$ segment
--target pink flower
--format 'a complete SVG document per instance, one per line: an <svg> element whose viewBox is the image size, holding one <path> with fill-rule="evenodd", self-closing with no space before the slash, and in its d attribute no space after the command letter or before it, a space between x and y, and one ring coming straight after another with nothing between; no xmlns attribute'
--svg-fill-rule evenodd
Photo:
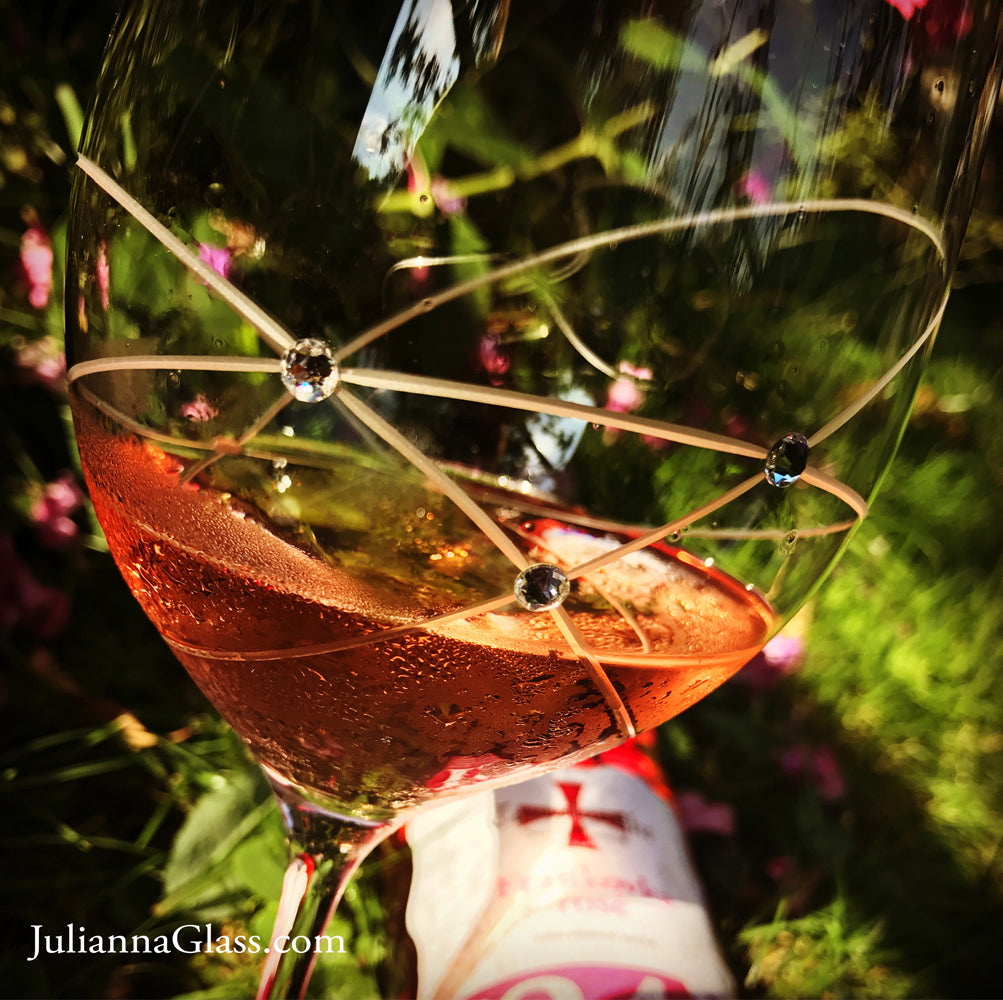
<svg viewBox="0 0 1003 1000"><path fill-rule="evenodd" d="M926 7L928 0L885 0L900 13L904 19L910 20L915 12Z"/></svg>
<svg viewBox="0 0 1003 1000"><path fill-rule="evenodd" d="M478 349L478 362L488 375L492 385L500 385L503 381L502 377L509 371L511 364L510 352L502 345L498 336L492 333L488 333L479 340Z"/></svg>
<svg viewBox="0 0 1003 1000"><path fill-rule="evenodd" d="M194 400L182 404L180 408L180 414L193 423L206 422L218 416L218 409L211 405L203 394L199 394Z"/></svg>
<svg viewBox="0 0 1003 1000"><path fill-rule="evenodd" d="M834 753L827 747L812 748L800 745L788 749L780 758L780 766L784 773L791 777L806 779L811 781L819 795L827 801L836 801L845 795L845 782Z"/></svg>
<svg viewBox="0 0 1003 1000"><path fill-rule="evenodd" d="M784 677L794 673L804 660L804 643L802 639L781 634L775 637L751 660L742 669L736 677L757 692L768 690Z"/></svg>
<svg viewBox="0 0 1003 1000"><path fill-rule="evenodd" d="M29 227L22 236L20 251L20 258L22 270L28 285L28 299L31 306L36 309L44 309L48 304L52 287L53 252L49 236L41 226L36 224Z"/></svg>
<svg viewBox="0 0 1003 1000"><path fill-rule="evenodd" d="M9 536L0 535L0 633L6 634L19 627L27 628L41 638L51 638L64 628L69 616L69 603L64 594L57 590L39 583L19 559Z"/></svg>
<svg viewBox="0 0 1003 1000"><path fill-rule="evenodd" d="M452 195L449 182L443 177L435 177L431 182L430 189L431 195L442 214L448 216L463 212L466 207L466 199Z"/></svg>
<svg viewBox="0 0 1003 1000"><path fill-rule="evenodd" d="M65 549L78 533L78 527L69 515L79 507L83 500L83 495L70 473L65 473L46 486L41 496L32 507L31 516L42 544L53 549Z"/></svg>
<svg viewBox="0 0 1003 1000"><path fill-rule="evenodd" d="M227 247L218 248L207 244L199 243L199 255L202 260L225 279L229 277L232 260L232 253Z"/></svg>
<svg viewBox="0 0 1003 1000"><path fill-rule="evenodd" d="M32 384L38 384L53 391L63 389L66 366L65 357L54 337L46 336L27 344L19 350L16 359L16 364L21 371L25 382Z"/></svg>
<svg viewBox="0 0 1003 1000"><path fill-rule="evenodd" d="M96 276L102 308L107 310L110 302L110 272L107 254L106 245L103 241L100 246L96 266Z"/></svg>
<svg viewBox="0 0 1003 1000"><path fill-rule="evenodd" d="M643 404L645 394L638 388L637 380L650 381L652 377L651 369L644 368L637 368L626 362L621 362L618 369L622 374L613 382L608 391L605 407L609 411L625 413L635 410Z"/></svg>
<svg viewBox="0 0 1003 1000"><path fill-rule="evenodd" d="M744 417L736 415L729 418L724 429L726 434L731 437L743 438L751 431L751 426L748 420Z"/></svg>
<svg viewBox="0 0 1003 1000"><path fill-rule="evenodd" d="M680 822L685 829L691 832L714 833L729 836L735 832L734 810L728 804L711 802L695 791L677 793L675 800Z"/></svg>
<svg viewBox="0 0 1003 1000"><path fill-rule="evenodd" d="M738 194L745 197L753 204L762 204L768 202L772 195L771 187L763 175L756 171L747 171L739 180L734 187Z"/></svg>
<svg viewBox="0 0 1003 1000"><path fill-rule="evenodd" d="M786 674L792 673L804 660L804 641L799 637L780 634L774 637L762 650L762 654L766 662L773 668Z"/></svg>

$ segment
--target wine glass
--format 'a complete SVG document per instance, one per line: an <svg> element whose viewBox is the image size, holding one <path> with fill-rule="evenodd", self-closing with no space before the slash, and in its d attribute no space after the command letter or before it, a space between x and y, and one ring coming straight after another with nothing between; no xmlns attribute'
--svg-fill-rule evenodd
<svg viewBox="0 0 1003 1000"><path fill-rule="evenodd" d="M376 0L368 5L137 0L111 39L82 145L68 234L67 324L73 418L93 504L126 582L181 662L259 760L284 811L292 854L259 995L303 994L313 961L311 947L361 858L419 805L570 764L669 719L739 670L812 593L863 516L893 453L945 305L996 92L1000 15L994 4L942 0L728 0L692 4L550 0Z"/></svg>

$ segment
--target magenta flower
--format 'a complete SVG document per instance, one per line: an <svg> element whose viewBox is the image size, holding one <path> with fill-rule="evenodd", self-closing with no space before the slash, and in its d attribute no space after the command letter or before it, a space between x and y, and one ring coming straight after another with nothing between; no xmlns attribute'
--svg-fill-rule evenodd
<svg viewBox="0 0 1003 1000"><path fill-rule="evenodd" d="M751 426L748 420L742 416L737 415L729 418L724 429L726 434L732 437L743 438L751 431Z"/></svg>
<svg viewBox="0 0 1003 1000"><path fill-rule="evenodd" d="M63 473L60 477L46 485L41 496L33 505L31 513L39 539L45 546L56 550L66 548L78 533L78 527L70 516L82 503L83 495L70 473Z"/></svg>
<svg viewBox="0 0 1003 1000"><path fill-rule="evenodd" d="M885 0L900 13L904 19L910 20L915 12L926 7L928 0Z"/></svg>
<svg viewBox="0 0 1003 1000"><path fill-rule="evenodd" d="M725 803L718 803L709 801L699 793L694 791L687 791L675 794L676 809L682 826L689 832L712 833L729 836L735 833L735 820L733 808Z"/></svg>
<svg viewBox="0 0 1003 1000"><path fill-rule="evenodd" d="M24 345L17 353L16 363L22 374L23 380L29 384L39 384L50 390L55 391L63 388L66 369L65 357L54 337L47 336Z"/></svg>
<svg viewBox="0 0 1003 1000"><path fill-rule="evenodd" d="M51 638L64 628L69 616L69 604L65 595L57 590L39 583L19 559L9 535L0 535L0 634L7 634L17 628L24 628L34 633L40 638Z"/></svg>
<svg viewBox="0 0 1003 1000"><path fill-rule="evenodd" d="M196 423L206 422L218 416L218 409L211 405L203 394L199 394L195 399L181 405L180 410L181 415L191 422Z"/></svg>
<svg viewBox="0 0 1003 1000"><path fill-rule="evenodd" d="M498 336L492 333L488 333L479 340L477 358L480 365L488 375L492 385L502 385L504 375L509 371L511 364L511 358L508 349L502 345Z"/></svg>
<svg viewBox="0 0 1003 1000"><path fill-rule="evenodd" d="M199 255L202 260L225 279L229 277L232 261L232 252L226 247L219 248L207 244L199 243Z"/></svg>
<svg viewBox="0 0 1003 1000"><path fill-rule="evenodd" d="M430 191L436 205L442 214L448 216L464 212L466 206L466 199L452 194L450 184L445 178L435 176L430 185Z"/></svg>
<svg viewBox="0 0 1003 1000"><path fill-rule="evenodd" d="M747 171L739 180L734 187L738 194L745 197L753 204L763 204L769 202L772 194L770 185L763 175L757 171Z"/></svg>
<svg viewBox="0 0 1003 1000"><path fill-rule="evenodd" d="M621 374L612 384L608 390L605 408L610 411L624 413L630 412L640 407L644 400L644 394L638 386L637 381L650 381L652 377L651 369L635 367L628 362L621 362L618 367Z"/></svg>
<svg viewBox="0 0 1003 1000"><path fill-rule="evenodd" d="M770 689L784 677L794 673L804 660L804 642L800 638L781 634L776 636L751 660L742 669L736 677L755 691L760 692Z"/></svg>
<svg viewBox="0 0 1003 1000"><path fill-rule="evenodd" d="M827 801L835 801L843 797L846 787L836 756L831 749L825 747L813 748L798 744L784 752L780 759L780 766L784 773L791 777L810 781L820 796Z"/></svg>
<svg viewBox="0 0 1003 1000"><path fill-rule="evenodd" d="M106 245L103 241L100 246L96 266L96 276L102 308L107 310L110 302L110 272L107 254Z"/></svg>
<svg viewBox="0 0 1003 1000"><path fill-rule="evenodd" d="M22 236L20 251L21 268L28 286L28 301L33 308L41 310L45 308L48 304L52 288L53 249L48 234L40 225L36 224L29 227Z"/></svg>

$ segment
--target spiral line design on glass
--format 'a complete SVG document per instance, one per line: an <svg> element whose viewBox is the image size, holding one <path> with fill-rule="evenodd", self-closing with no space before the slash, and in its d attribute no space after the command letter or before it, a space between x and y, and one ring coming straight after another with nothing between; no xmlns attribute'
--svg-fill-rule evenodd
<svg viewBox="0 0 1003 1000"><path fill-rule="evenodd" d="M799 202L747 205L636 224L568 241L444 289L368 328L332 353L339 370L339 383L328 401L352 417L424 474L513 565L514 575L528 568L529 559L495 520L464 488L353 393L349 387L384 389L546 414L754 460L757 472L716 498L651 530L585 517L568 517L569 522L637 535L585 563L561 567L571 580L585 576L699 522L761 483L767 450L741 439L559 399L402 372L345 367L343 361L377 339L441 305L543 264L568 260L607 244L738 219L816 212L864 212L889 217L924 235L943 258L943 237L928 221L894 206L857 199L828 199ZM281 374L283 357L298 338L202 260L96 164L81 155L77 164L89 177L258 332L277 358L148 355L97 359L76 363L67 374L70 382L85 380L88 375L131 369L192 370ZM502 609L516 603L511 592L452 612L336 642L278 650L211 651L173 639L168 642L187 653L223 659L270 660L342 651ZM651 643L627 608L606 596L608 603L638 637L641 654L594 652L563 606L548 610L572 652L592 675L624 733L633 735L634 727L627 710L604 671L603 664L643 665ZM96 396L82 383L76 388L105 415L143 437L206 452L183 476L186 482L225 455L237 452L253 457L282 458L252 445L255 438L294 397L284 390L237 438L224 443L183 441L140 424ZM811 447L826 439L861 411L934 336L946 304L946 288L936 313L895 364L822 427L807 437ZM846 531L867 515L867 502L849 486L809 464L799 481L835 496L850 508L855 516L835 523L798 530L798 537L814 537ZM584 344L554 301L546 304L562 335L589 364L613 379L620 374ZM788 533L783 529L696 529L688 532L693 537L781 539ZM309 464L324 466L322 457L301 456ZM529 501L519 509L534 512Z"/></svg>

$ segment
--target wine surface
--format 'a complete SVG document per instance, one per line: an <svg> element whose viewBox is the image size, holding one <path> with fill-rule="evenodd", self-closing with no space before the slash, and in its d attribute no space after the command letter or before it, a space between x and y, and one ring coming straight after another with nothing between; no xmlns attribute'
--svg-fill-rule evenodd
<svg viewBox="0 0 1003 1000"><path fill-rule="evenodd" d="M678 549L648 547L579 577L564 607L590 654L586 659L570 646L553 613L526 611L513 600L488 612L430 622L511 590L517 572L462 516L442 517L433 552L414 529L415 505L424 525L437 500L430 489L385 518L387 564L380 563L380 548L368 547L362 561L347 550L322 560L247 504L200 478L185 482L183 460L136 436L121 436L74 392L73 404L79 444L91 495L114 557L135 596L200 687L273 776L347 808L376 816L485 781L512 781L589 755L627 736L595 675L603 670L638 731L652 727L681 711L727 679L763 645L773 619L763 599ZM621 543L550 519L507 523L501 507L498 517L531 561L577 567ZM421 567L421 578L403 579L402 551ZM473 577L456 569L463 562L480 565ZM391 509L409 501L390 496Z"/></svg>

